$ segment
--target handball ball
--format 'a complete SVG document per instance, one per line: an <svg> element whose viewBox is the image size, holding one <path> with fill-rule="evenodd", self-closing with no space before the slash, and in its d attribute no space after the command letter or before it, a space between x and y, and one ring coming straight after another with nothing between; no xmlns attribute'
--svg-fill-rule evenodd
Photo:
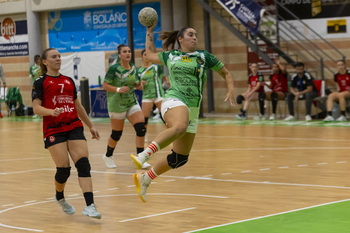
<svg viewBox="0 0 350 233"><path fill-rule="evenodd" d="M139 12L138 17L139 20L141 24L148 27L148 26L152 26L154 22L158 20L158 16L156 11L153 8L149 7L145 7Z"/></svg>

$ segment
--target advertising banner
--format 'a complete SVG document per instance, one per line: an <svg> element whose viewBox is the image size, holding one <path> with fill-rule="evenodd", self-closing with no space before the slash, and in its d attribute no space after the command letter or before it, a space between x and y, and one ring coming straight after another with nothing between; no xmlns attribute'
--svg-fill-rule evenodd
<svg viewBox="0 0 350 233"><path fill-rule="evenodd" d="M293 1L289 0L278 0L281 5L285 7L300 19L309 19L324 18L339 17L343 17L350 16L350 0L297 0ZM284 20L294 20L295 18L288 12L281 7L278 7L278 11L281 16Z"/></svg>
<svg viewBox="0 0 350 233"><path fill-rule="evenodd" d="M0 57L15 56L27 56L29 53L28 42L27 21L25 15L19 15L15 16L1 16L0 19Z"/></svg>
<svg viewBox="0 0 350 233"><path fill-rule="evenodd" d="M73 10L50 12L48 21L49 25L49 39L50 47L54 47L60 52L104 51L111 50L116 50L119 44L128 44L127 31L127 17L125 4L120 6L116 6L84 9L80 10ZM155 9L158 14L158 22L154 31L156 32L161 31L161 27L160 2L153 2L155 3L133 4L133 20L134 42L134 49L141 49L145 47L146 27L141 25L138 19L138 14L141 9L147 6ZM161 48L162 42L157 40L158 36L155 32L155 44L157 48Z"/></svg>
<svg viewBox="0 0 350 233"><path fill-rule="evenodd" d="M253 1L249 0L217 0L218 3L227 10L228 14L229 13L238 20L249 30L253 33L256 34L258 30L261 17L263 16L264 11L260 5Z"/></svg>

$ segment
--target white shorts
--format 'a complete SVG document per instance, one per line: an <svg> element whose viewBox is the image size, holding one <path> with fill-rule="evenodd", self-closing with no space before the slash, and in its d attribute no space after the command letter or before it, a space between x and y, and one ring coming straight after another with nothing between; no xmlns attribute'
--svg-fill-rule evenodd
<svg viewBox="0 0 350 233"><path fill-rule="evenodd" d="M149 99L142 99L142 103L149 103L147 102L151 103L155 103L155 104L159 102L164 100L164 98L162 97L157 97L159 98Z"/></svg>
<svg viewBox="0 0 350 233"><path fill-rule="evenodd" d="M196 133L198 125L199 107L190 107L189 109L188 107L189 113L189 121L188 125L187 130L186 132L191 133ZM185 106L187 107L183 102L175 98L167 98L169 99L164 99L161 106L161 113L164 120L164 114L170 109L181 106Z"/></svg>
<svg viewBox="0 0 350 233"><path fill-rule="evenodd" d="M140 111L141 111L141 109L139 105L140 104L135 104L137 105L132 106L128 111L120 113L110 112L109 113L109 117L115 119L124 119L128 117L134 113Z"/></svg>

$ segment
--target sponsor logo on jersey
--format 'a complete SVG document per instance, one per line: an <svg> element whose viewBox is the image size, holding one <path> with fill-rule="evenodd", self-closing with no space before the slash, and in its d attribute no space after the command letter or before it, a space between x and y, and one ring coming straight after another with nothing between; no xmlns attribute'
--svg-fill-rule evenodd
<svg viewBox="0 0 350 233"><path fill-rule="evenodd" d="M55 137L53 136L49 136L49 140L52 144L55 140Z"/></svg>

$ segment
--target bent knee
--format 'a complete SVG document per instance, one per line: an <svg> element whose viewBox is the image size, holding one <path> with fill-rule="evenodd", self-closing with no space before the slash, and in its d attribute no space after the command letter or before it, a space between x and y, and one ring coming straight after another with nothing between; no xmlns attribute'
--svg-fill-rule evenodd
<svg viewBox="0 0 350 233"><path fill-rule="evenodd" d="M186 124L180 124L176 125L172 127L173 129L176 133L176 134L180 135L184 134L187 130L187 126L189 125Z"/></svg>

